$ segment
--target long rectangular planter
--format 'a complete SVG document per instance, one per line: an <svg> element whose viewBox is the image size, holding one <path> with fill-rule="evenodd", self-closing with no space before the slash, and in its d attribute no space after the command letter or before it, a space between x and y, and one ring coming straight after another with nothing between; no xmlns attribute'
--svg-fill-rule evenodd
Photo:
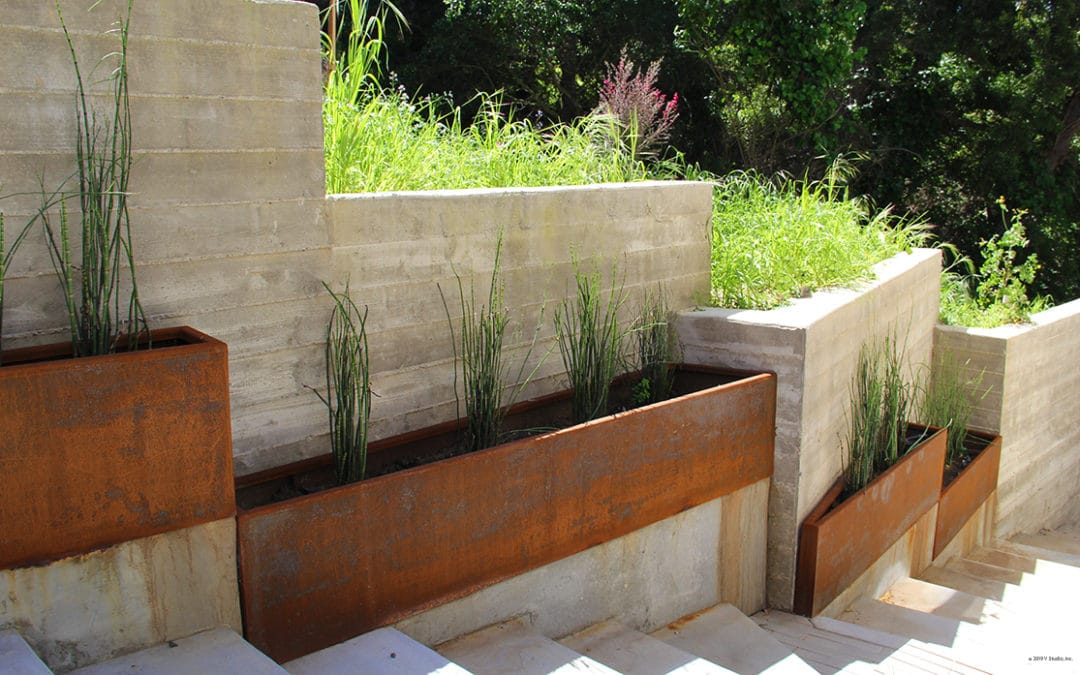
<svg viewBox="0 0 1080 675"><path fill-rule="evenodd" d="M246 639L276 659L285 661L387 624L631 532L769 477L772 473L776 384L774 375L738 373L698 367L682 367L680 377L696 380L694 393L587 423L238 513L238 529L242 600ZM455 437L460 421L372 445L370 459L377 465L380 455L401 455L408 445L438 446ZM534 417L547 405L566 406L567 393L520 405L514 411ZM260 489L260 480L280 478L282 471L242 482L240 493Z"/></svg>
<svg viewBox="0 0 1080 675"><path fill-rule="evenodd" d="M1001 437L993 434L969 431L967 435L981 440L987 444L949 485L942 490L939 501L935 531L933 555L936 559L997 487L1001 452Z"/></svg>
<svg viewBox="0 0 1080 675"><path fill-rule="evenodd" d="M800 527L794 605L797 614L816 616L847 588L937 503L943 474L947 432L937 430L864 488L833 507L843 488L842 480L833 486Z"/></svg>
<svg viewBox="0 0 1080 675"><path fill-rule="evenodd" d="M171 328L152 332L154 348L78 359L70 358L69 343L6 351L0 371L0 533L0 568L38 564L126 541L227 517L235 512L232 467L227 345L191 328Z"/></svg>

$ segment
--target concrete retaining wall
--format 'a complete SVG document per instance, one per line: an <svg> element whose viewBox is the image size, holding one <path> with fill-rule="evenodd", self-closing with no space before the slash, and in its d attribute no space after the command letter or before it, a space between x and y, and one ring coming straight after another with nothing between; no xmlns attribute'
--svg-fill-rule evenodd
<svg viewBox="0 0 1080 675"><path fill-rule="evenodd" d="M843 461L842 441L847 431L851 380L861 347L865 342L894 334L904 345L907 361L912 372L929 364L938 309L940 254L937 250L918 250L910 254L901 254L874 267L877 279L857 289L826 290L771 311L712 309L683 312L677 322L686 362L770 371L778 374L776 455L769 507L768 606L787 610L792 607L798 526L841 473Z"/></svg>
<svg viewBox="0 0 1080 675"><path fill-rule="evenodd" d="M979 402L971 426L1002 434L1002 450L997 497L996 537L1003 537L1080 521L1080 451L1080 370L1076 354L1080 353L1080 299L1034 315L1030 324L984 329L938 326L934 346L960 361L971 375L982 373L982 388L989 391Z"/></svg>
<svg viewBox="0 0 1080 675"><path fill-rule="evenodd" d="M330 305L321 281L340 289L349 278L356 303L369 307L374 388L374 439L454 417L451 341L438 286L446 290L451 311L456 303L455 271L469 284L475 273L478 296L486 292L498 230L506 233L502 269L518 345L529 340L544 308L538 356L550 351L553 307L572 289L571 252L610 277L613 263L631 295L626 316L638 305L639 290L663 284L673 307L687 307L708 291L710 187L704 184L650 183L556 189L482 190L325 197L321 113L321 64L316 7L307 3L266 0L200 0L174 3L135 2L129 50L131 103L135 157L130 208L140 295L154 326L191 325L229 343L235 467L241 475L328 451L325 409L308 387L323 385L322 342ZM0 23L0 93L0 193L8 244L40 202L41 185L51 192L74 170L74 77L52 2L7 0ZM63 303L40 231L19 250L7 275L4 347L66 340ZM61 1L84 71L117 46L104 32L119 15L124 0L108 0L88 14L89 0ZM544 365L532 394L559 388L561 361L556 351ZM108 104L107 87L94 86L97 103Z"/></svg>
<svg viewBox="0 0 1080 675"><path fill-rule="evenodd" d="M219 626L242 630L237 585L235 519L230 518L127 542L95 552L59 560L43 566L0 570L0 627L16 629L53 670L63 672L156 644Z"/></svg>

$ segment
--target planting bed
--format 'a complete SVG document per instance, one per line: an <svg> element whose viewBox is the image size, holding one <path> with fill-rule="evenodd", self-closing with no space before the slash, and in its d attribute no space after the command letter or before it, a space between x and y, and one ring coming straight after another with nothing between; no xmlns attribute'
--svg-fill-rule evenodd
<svg viewBox="0 0 1080 675"><path fill-rule="evenodd" d="M242 601L247 639L277 659L287 660L387 624L615 538L769 477L772 473L776 376L685 366L678 371L676 398L578 425L311 494L240 510L238 524ZM460 423L442 425L373 444L369 453L372 468L402 462L417 454L446 455L456 442ZM311 487L312 469L320 470L317 460L239 480L238 502L245 507ZM552 425L544 420L568 414L568 392L521 404L512 411L511 429Z"/></svg>

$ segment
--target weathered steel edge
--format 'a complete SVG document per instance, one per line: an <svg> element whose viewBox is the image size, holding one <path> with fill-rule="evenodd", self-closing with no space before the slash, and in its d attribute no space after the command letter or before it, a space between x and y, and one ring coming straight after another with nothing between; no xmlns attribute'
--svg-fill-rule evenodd
<svg viewBox="0 0 1080 675"><path fill-rule="evenodd" d="M935 560L996 488L998 481L1002 440L1000 436L988 433L969 431L969 435L975 436L991 441L961 473L942 491L939 501L935 531L933 555Z"/></svg>
<svg viewBox="0 0 1080 675"><path fill-rule="evenodd" d="M286 660L395 621L623 535L771 476L775 427L776 376L760 374L667 401L540 436L281 503L241 512L238 516L239 558L245 629L248 640L278 660Z"/></svg>
<svg viewBox="0 0 1080 675"><path fill-rule="evenodd" d="M800 550L797 557L795 607L798 613L813 616L823 609L899 539L921 517L937 503L942 479L947 434L942 430L934 430L933 434L861 490L830 511L827 507L836 499L835 485L810 515L800 529Z"/></svg>
<svg viewBox="0 0 1080 675"><path fill-rule="evenodd" d="M0 518L5 524L4 542L0 549L0 569L43 564L132 540L227 518L235 515L227 344L187 326L151 331L155 342L183 341L180 345L71 360L68 342L5 351L5 365L0 368L0 423L6 435L0 442L0 459L6 468L0 476ZM99 440L110 435L99 427L113 418L126 425L116 436L132 444L114 447ZM158 442L147 428L150 419L163 420L169 429L166 442ZM102 401L126 397L132 407L125 412L108 411ZM43 382L51 389L44 395L32 393L30 382ZM176 385L163 395L152 386L156 380ZM28 415L26 408L47 400L49 409ZM59 395L57 387L75 387L71 395ZM77 425L90 422L89 432ZM37 421L46 426L35 432ZM95 411L92 421L86 411Z"/></svg>

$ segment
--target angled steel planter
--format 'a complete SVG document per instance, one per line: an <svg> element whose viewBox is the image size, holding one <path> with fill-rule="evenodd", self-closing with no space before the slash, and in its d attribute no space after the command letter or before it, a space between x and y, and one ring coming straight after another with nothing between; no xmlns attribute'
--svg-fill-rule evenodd
<svg viewBox="0 0 1080 675"><path fill-rule="evenodd" d="M153 331L153 349L74 359L70 357L70 343L6 351L0 371L0 440L0 569L39 564L138 538L229 517L236 511L233 488L227 345L189 327Z"/></svg>
<svg viewBox="0 0 1080 675"><path fill-rule="evenodd" d="M947 485L943 486L939 501L935 531L933 557L937 558L979 508L983 505L997 487L1001 452L1002 439L998 435L968 430L967 437L976 439L986 444L968 465Z"/></svg>
<svg viewBox="0 0 1080 675"><path fill-rule="evenodd" d="M618 537L766 478L772 474L776 375L739 373L684 365L681 376L693 380L692 393L583 424L335 488L238 512L238 528L242 602L247 639L278 660L291 659L435 606ZM446 443L456 437L459 421L373 444L369 456L374 463L382 454L400 454L409 446ZM547 406L566 406L568 392L515 406L514 412L537 418ZM240 494L259 489L288 473L279 471L240 481Z"/></svg>
<svg viewBox="0 0 1080 675"><path fill-rule="evenodd" d="M946 431L935 429L933 434L910 450L896 463L858 492L835 504L843 488L842 477L829 491L800 527L794 603L795 612L814 617L823 610L891 547L923 516L936 505L940 494L946 445Z"/></svg>

